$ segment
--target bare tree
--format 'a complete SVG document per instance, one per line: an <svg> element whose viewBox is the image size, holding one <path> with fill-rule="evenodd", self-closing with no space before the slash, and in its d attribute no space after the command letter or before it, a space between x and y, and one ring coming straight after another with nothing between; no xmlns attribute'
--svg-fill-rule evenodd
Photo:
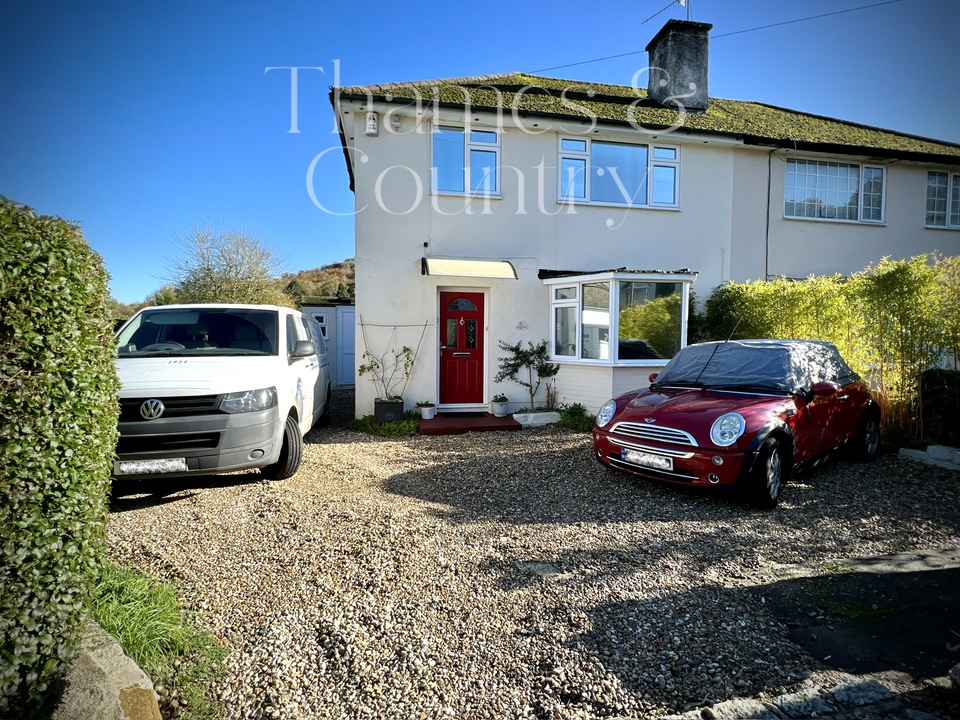
<svg viewBox="0 0 960 720"><path fill-rule="evenodd" d="M187 237L179 239L180 255L171 262L169 279L178 302L215 302L293 305L291 298L283 290L277 281L283 264L273 250L261 241L259 237L232 230L195 226Z"/></svg>

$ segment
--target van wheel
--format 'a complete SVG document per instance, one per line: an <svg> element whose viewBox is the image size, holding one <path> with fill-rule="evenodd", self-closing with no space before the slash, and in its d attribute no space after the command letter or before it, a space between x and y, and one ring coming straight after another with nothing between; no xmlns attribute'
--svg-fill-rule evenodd
<svg viewBox="0 0 960 720"><path fill-rule="evenodd" d="M299 427L294 416L290 414L286 420L284 429L283 442L278 462L263 468L262 473L266 479L277 481L286 479L293 476L297 471L301 463L303 451L303 442Z"/></svg>

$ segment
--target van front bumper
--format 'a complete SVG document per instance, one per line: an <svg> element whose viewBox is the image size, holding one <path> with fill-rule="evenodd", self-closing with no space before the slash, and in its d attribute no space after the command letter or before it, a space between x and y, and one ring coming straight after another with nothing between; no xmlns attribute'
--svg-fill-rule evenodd
<svg viewBox="0 0 960 720"><path fill-rule="evenodd" d="M237 414L217 413L139 421L135 420L120 421L117 449L112 473L114 477L131 479L157 477L174 477L220 473L263 467L277 461L282 444L284 423L280 420L277 407L266 410Z"/></svg>

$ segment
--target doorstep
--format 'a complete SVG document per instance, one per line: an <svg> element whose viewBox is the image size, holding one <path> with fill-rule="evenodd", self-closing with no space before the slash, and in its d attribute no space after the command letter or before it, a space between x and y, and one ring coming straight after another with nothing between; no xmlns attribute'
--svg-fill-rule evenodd
<svg viewBox="0 0 960 720"><path fill-rule="evenodd" d="M419 431L421 435L440 435L461 434L469 432L508 431L519 431L523 426L510 416L504 417L496 417L487 412L465 413L448 413L438 412L433 419L420 419Z"/></svg>

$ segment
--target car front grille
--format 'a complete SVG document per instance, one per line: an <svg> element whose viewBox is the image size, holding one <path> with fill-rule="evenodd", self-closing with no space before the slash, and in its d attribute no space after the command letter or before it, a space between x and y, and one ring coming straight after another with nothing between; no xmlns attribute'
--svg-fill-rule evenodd
<svg viewBox="0 0 960 720"><path fill-rule="evenodd" d="M116 451L119 456L142 453L159 453L174 454L198 450L213 449L218 446L220 438L220 432L204 433L161 435L133 435L121 436L118 441Z"/></svg>
<svg viewBox="0 0 960 720"><path fill-rule="evenodd" d="M649 424L629 422L618 422L611 429L611 433L652 441L690 446L699 445L691 434L681 430Z"/></svg>
<svg viewBox="0 0 960 720"><path fill-rule="evenodd" d="M158 398L163 402L165 408L162 417L167 418L215 414L219 412L220 395L201 395L197 396L167 397ZM151 398L144 397L142 398L125 398L120 401L121 410L120 421L146 421L140 414L140 408L143 402Z"/></svg>

